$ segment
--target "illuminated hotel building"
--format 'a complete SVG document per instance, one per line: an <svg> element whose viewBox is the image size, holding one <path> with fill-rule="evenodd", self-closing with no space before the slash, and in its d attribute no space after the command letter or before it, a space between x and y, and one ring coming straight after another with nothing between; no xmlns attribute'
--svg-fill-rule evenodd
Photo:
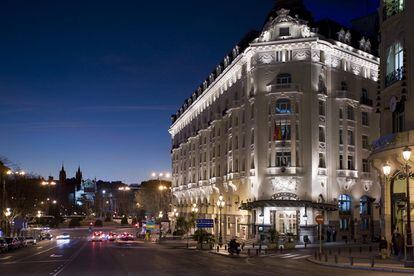
<svg viewBox="0 0 414 276"><path fill-rule="evenodd" d="M338 30L334 40L324 37L297 16L290 15L289 10L279 8L256 37L235 47L215 69L172 118L172 124L169 130L172 138L172 178L173 204L181 214L189 214L194 203L199 207L198 217L215 218L216 226L214 230L217 235L219 221L225 238L236 236L244 239L265 238L270 228L274 228L281 234L293 233L301 243L306 235L312 243L317 239L317 227L314 220L315 215L321 214L325 217L324 234L329 225L337 230L337 239L368 239L379 232L379 206L381 191L377 173L372 170L368 159L371 143L379 134L379 117L373 107L377 86L379 59L370 53L370 43L368 39L352 38L350 31ZM225 201L220 220L217 200L221 194Z"/></svg>

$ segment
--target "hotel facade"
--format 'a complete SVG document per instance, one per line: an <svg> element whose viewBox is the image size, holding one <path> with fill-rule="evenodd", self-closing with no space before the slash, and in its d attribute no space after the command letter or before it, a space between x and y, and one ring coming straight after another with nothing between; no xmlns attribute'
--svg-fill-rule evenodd
<svg viewBox="0 0 414 276"><path fill-rule="evenodd" d="M371 142L379 136L379 117L373 106L377 87L379 59L370 53L370 41L364 38L353 38L349 31L339 29L334 40L326 38L298 17L290 14L287 9L281 9L268 20L261 32L251 39L236 46L215 69L172 118L172 124L169 130L172 138L172 182L173 204L181 215L189 215L195 203L198 208L198 217L215 219L214 233L218 236L220 232L224 238L236 236L242 239L268 239L269 229L275 229L278 233L295 236L298 242L315 242L318 238L315 216L319 214L324 216L323 234L329 227L336 228L337 240L348 239L367 240L379 234L381 187L378 175L368 160ZM220 196L226 202L219 208L217 202Z"/></svg>

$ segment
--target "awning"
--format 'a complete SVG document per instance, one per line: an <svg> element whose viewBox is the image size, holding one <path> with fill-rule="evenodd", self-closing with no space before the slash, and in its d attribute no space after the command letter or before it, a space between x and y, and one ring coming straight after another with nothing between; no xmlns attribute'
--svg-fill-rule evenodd
<svg viewBox="0 0 414 276"><path fill-rule="evenodd" d="M304 200L260 200L252 202L242 203L239 209L244 210L251 210L256 208L269 207L305 207L310 208L327 211L334 211L338 210L338 205L329 203L321 203Z"/></svg>

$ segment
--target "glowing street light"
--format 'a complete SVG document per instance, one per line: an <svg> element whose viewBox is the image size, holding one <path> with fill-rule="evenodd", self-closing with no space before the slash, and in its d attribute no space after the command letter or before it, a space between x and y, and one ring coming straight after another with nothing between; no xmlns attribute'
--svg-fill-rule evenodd
<svg viewBox="0 0 414 276"><path fill-rule="evenodd" d="M219 209L219 244L221 247L222 243L222 237L221 220L221 215L222 209L225 205L225 203L224 199L222 195L220 195L218 199L217 203L216 203Z"/></svg>

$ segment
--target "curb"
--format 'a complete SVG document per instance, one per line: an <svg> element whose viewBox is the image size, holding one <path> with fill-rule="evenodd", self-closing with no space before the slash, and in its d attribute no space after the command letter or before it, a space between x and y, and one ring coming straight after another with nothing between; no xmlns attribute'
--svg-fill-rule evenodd
<svg viewBox="0 0 414 276"><path fill-rule="evenodd" d="M338 268L342 268L354 270L378 271L387 272L409 273L412 274L414 273L414 269L404 269L394 268L374 267L356 266L352 266L344 264L337 264L321 262L314 260L311 258L307 258L307 261L311 262L311 263L323 266Z"/></svg>
<svg viewBox="0 0 414 276"><path fill-rule="evenodd" d="M210 255L211 254L217 255L230 258L236 258L241 259L248 258L248 256L240 255L238 255L224 254L212 251L209 251Z"/></svg>

